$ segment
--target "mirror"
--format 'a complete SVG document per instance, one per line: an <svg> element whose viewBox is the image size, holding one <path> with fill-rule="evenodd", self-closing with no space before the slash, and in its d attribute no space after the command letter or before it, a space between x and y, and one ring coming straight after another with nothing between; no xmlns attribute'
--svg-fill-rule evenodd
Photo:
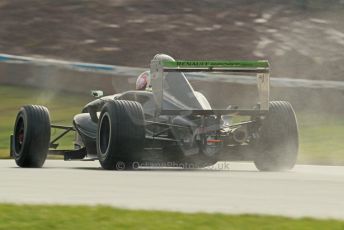
<svg viewBox="0 0 344 230"><path fill-rule="evenodd" d="M99 90L91 90L91 95L94 97L98 98L103 96L103 94L104 96L103 91Z"/></svg>

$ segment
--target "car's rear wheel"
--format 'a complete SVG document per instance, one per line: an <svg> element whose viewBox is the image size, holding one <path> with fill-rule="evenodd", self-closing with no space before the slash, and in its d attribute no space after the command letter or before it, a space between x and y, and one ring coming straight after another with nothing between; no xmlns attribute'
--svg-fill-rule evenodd
<svg viewBox="0 0 344 230"><path fill-rule="evenodd" d="M23 167L39 168L42 167L46 159L49 147L50 141L50 118L48 109L42 106L34 105L28 105L22 107L18 113L16 119L14 127L13 138L13 156L18 166Z"/></svg>
<svg viewBox="0 0 344 230"><path fill-rule="evenodd" d="M140 103L132 101L119 100L115 100L106 103L102 109L99 119L97 131L96 145L98 158L102 168L109 170L116 169L126 169L131 168L130 162L134 160L138 159L140 153L143 149L145 135L144 116L142 107Z"/></svg>
<svg viewBox="0 0 344 230"><path fill-rule="evenodd" d="M298 130L296 118L293 108L289 102L281 101L274 101L270 103L269 112L263 121L259 133L259 137L254 145L256 153L254 161L257 168L261 171L279 171L288 170L294 167L297 159L299 142L298 144Z"/></svg>

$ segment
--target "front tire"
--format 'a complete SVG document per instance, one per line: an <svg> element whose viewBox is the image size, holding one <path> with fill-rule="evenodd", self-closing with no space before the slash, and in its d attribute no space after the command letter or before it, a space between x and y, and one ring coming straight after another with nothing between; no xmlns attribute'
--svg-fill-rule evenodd
<svg viewBox="0 0 344 230"><path fill-rule="evenodd" d="M118 169L126 169L130 168L130 162L138 159L138 155L143 149L145 135L144 116L142 107L140 103L132 101L118 100L114 100L106 103L102 109L99 119L97 131L96 145L98 158L102 168L109 170ZM124 163L126 167L122 168L122 163L120 168L119 166L120 161Z"/></svg>
<svg viewBox="0 0 344 230"><path fill-rule="evenodd" d="M270 103L269 112L263 121L259 133L259 137L254 146L256 151L254 162L257 168L261 171L281 171L293 169L297 159L299 143L298 140L298 130L296 118L294 111L290 103L285 101L274 101Z"/></svg>
<svg viewBox="0 0 344 230"><path fill-rule="evenodd" d="M22 107L18 113L16 119L14 127L13 137L13 155L16 163L19 167L38 168L42 167L47 157L50 141L50 118L48 109L46 107L35 105L28 105Z"/></svg>

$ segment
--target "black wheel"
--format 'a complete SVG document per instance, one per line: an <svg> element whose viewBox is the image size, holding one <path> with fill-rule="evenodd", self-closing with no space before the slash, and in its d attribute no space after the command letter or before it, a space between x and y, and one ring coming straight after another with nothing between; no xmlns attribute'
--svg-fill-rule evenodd
<svg viewBox="0 0 344 230"><path fill-rule="evenodd" d="M102 109L99 119L97 131L96 145L97 147L97 153L101 167L108 170L117 169L126 169L130 162L137 159L140 152L143 148L145 136L144 116L142 107L140 103L132 101L119 100L115 100L106 103ZM125 168L118 167L119 162L123 162L126 166Z"/></svg>
<svg viewBox="0 0 344 230"><path fill-rule="evenodd" d="M262 122L262 125L259 132L259 137L255 145L256 156L254 162L257 168L261 171L279 171L288 170L294 167L297 159L298 149L299 144L298 141L298 130L296 118L294 111L290 103L283 101L272 101L270 105L269 111L266 117Z"/></svg>
<svg viewBox="0 0 344 230"><path fill-rule="evenodd" d="M46 159L49 147L50 141L50 118L48 109L42 106L34 105L28 105L22 107L18 113L16 118L13 135L13 156L16 162L19 167L23 167L38 168L42 167Z"/></svg>

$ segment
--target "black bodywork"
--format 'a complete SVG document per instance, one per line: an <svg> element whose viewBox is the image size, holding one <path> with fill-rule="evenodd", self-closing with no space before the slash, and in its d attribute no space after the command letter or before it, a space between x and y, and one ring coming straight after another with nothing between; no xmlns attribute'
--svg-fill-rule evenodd
<svg viewBox="0 0 344 230"><path fill-rule="evenodd" d="M61 134L51 141L50 146L49 154L53 154L64 155L65 160L97 160L96 140L99 114L104 104L112 100L122 100L139 102L142 106L145 118L145 146L143 151L135 157L135 161L145 164L164 163L170 162L183 163L195 163L208 165L223 160L252 160L250 148L250 143L254 141L260 125L260 120L263 114L258 111L250 111L250 117L246 121L234 123L228 120L231 118L225 115L227 111L211 110L211 106L205 97L200 93L194 91L183 74L166 76L166 80L168 87L164 93L163 107L169 111L178 111L177 115L162 115L156 116L156 109L157 107L153 92L149 91L127 91L123 93L104 97L95 100L89 103L83 108L81 113L75 116L73 120L73 126L69 127L56 125L50 127L62 130ZM75 150L55 150L58 146L57 141L70 131L75 131ZM185 111L184 115L181 111Z"/></svg>
<svg viewBox="0 0 344 230"><path fill-rule="evenodd" d="M161 58L155 58L151 61L150 70L151 82L145 90L132 90L117 94L99 98L85 105L80 114L75 115L71 126L51 124L48 108L38 105L30 105L22 106L17 115L11 140L11 154L19 167L42 167L48 154L63 155L65 160L98 160L103 168L108 170L117 169L123 169L121 162L130 168L141 166L172 166L197 168L212 165L219 161L234 160L244 160L253 161L258 169L262 171L278 171L291 169L296 163L298 151L298 128L295 113L290 103L285 101L269 101L269 65L267 61L169 61L166 57L157 55ZM183 72L210 72L257 73L257 99L247 106L228 105L224 110L214 109L203 94L194 90ZM58 150L58 141L70 132L75 132L74 149ZM54 139L50 139L51 129L59 129L59 133Z"/></svg>

